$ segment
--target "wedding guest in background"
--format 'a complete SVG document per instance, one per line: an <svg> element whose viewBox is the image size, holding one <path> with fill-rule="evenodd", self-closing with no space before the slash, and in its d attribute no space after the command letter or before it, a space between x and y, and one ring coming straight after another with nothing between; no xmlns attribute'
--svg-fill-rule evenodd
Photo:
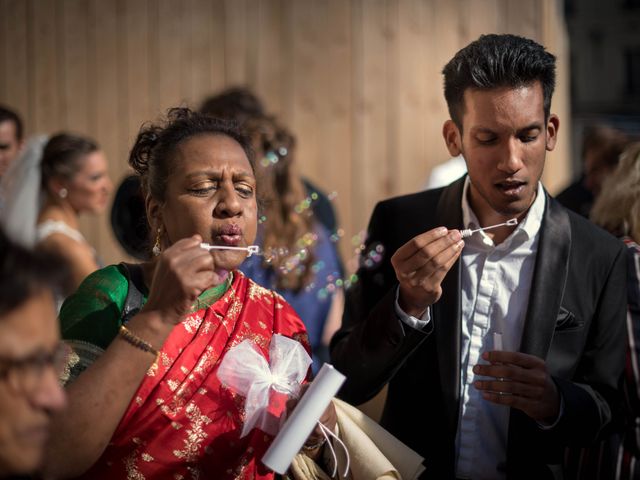
<svg viewBox="0 0 640 480"><path fill-rule="evenodd" d="M23 141L23 124L21 119L17 113L7 107L0 105L0 180L11 164L18 156L22 147Z"/></svg>
<svg viewBox="0 0 640 480"><path fill-rule="evenodd" d="M99 262L95 251L79 230L79 216L84 213L98 214L104 211L108 205L113 186L109 177L106 159L104 153L92 139L62 132L50 138L44 148L41 163L41 183L44 194L44 203L37 220L36 231L36 241L39 248L45 251L58 254L67 260L71 270L73 280L70 291L65 292L66 296L73 292L86 276L99 268Z"/></svg>
<svg viewBox="0 0 640 480"><path fill-rule="evenodd" d="M621 153L630 140L623 132L605 125L594 125L585 129L582 145L581 158L582 156L583 171L581 177L558 194L556 198L562 205L585 217L588 217L594 201L598 194L605 179L612 173L616 166Z"/></svg>

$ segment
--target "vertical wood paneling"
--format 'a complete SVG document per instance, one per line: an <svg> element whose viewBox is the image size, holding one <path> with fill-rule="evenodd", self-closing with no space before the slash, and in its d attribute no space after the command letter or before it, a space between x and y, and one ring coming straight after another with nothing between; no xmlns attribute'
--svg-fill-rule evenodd
<svg viewBox="0 0 640 480"><path fill-rule="evenodd" d="M210 60L211 69L209 75L209 81L208 90L205 94L205 96L220 90L225 86L226 76L226 69L225 34L226 30L225 19L225 0L209 0L212 5L211 16L209 20ZM199 103L204 98L196 99Z"/></svg>
<svg viewBox="0 0 640 480"><path fill-rule="evenodd" d="M93 28L89 31L91 37L89 55L91 59L89 65L95 76L90 79L90 102L95 106L90 112L90 123L94 125L93 135L101 145L109 162L109 171L112 178L117 179L123 167L118 160L119 145L126 138L120 138L118 126L120 119L119 113L120 81L122 74L122 56L118 50L118 3L99 0L91 0L89 8L89 14ZM117 252L108 220L108 212L98 218L87 217L86 221L94 227L87 232L89 241L107 258L115 258Z"/></svg>
<svg viewBox="0 0 640 480"><path fill-rule="evenodd" d="M395 106L396 116L395 126L396 138L395 171L393 188L395 192L419 189L424 184L429 166L427 160L429 152L442 151L442 156L447 157L442 143L427 146L423 132L427 130L438 130L437 122L433 122L427 112L427 93L429 89L423 87L429 72L429 61L428 46L431 40L428 28L428 13L425 3L417 0L399 2L397 20L397 38L396 47L392 55L395 60L394 72L396 88ZM431 89L437 89L438 85L435 81Z"/></svg>
<svg viewBox="0 0 640 480"><path fill-rule="evenodd" d="M141 123L155 119L160 112L182 102L197 107L205 96L231 85L248 84L261 96L268 109L279 116L299 139L298 164L303 173L327 192L338 192L334 202L346 237L342 244L344 257L353 257L349 237L364 229L374 204L382 198L415 190L422 185L432 167L448 158L440 130L448 115L443 97L441 69L457 50L483 33L509 32L536 38L558 57L558 84L552 109L562 118L557 150L548 156L544 182L552 192L565 182L570 164L569 139L568 49L561 0L184 0L0 0L0 101L17 109L25 118L28 133L39 131L50 133L66 128L95 137L103 146L109 158L112 175L117 182L127 171L126 156ZM123 254L114 241L106 216L83 219L82 229L107 262L119 261Z"/></svg>
<svg viewBox="0 0 640 480"><path fill-rule="evenodd" d="M187 4L189 8L185 15L188 37L188 42L185 48L185 74L189 75L185 92L186 100L191 107L197 108L203 97L210 93L210 77L212 69L211 40L211 24L213 17L213 3L208 0L191 0Z"/></svg>
<svg viewBox="0 0 640 480"><path fill-rule="evenodd" d="M256 90L265 101L270 112L281 118L285 112L284 108L288 95L292 91L293 65L292 59L293 29L289 28L292 6L284 0L276 0L270 3L261 2L255 7L258 13L256 17L257 23L257 31L252 33L256 38L255 60L256 64L254 85Z"/></svg>
<svg viewBox="0 0 640 480"><path fill-rule="evenodd" d="M6 70L7 66L6 60L9 47L7 38L8 22L6 16L0 16L0 69ZM0 98L7 98L7 75L0 75ZM6 11L6 6L7 0L0 0L0 12Z"/></svg>
<svg viewBox="0 0 640 480"><path fill-rule="evenodd" d="M326 41L324 49L326 53L322 67L325 73L326 96L322 101L326 109L326 115L323 121L324 132L319 160L322 171L320 177L313 179L329 194L335 191L340 193L333 203L341 226L349 226L347 231L352 232L353 217L351 207L353 192L351 188L353 171L351 116L352 106L352 55L351 20L352 13L350 3L342 0L329 0L327 6L328 23L325 32ZM343 258L347 260L355 255L349 237L342 240L339 244Z"/></svg>
<svg viewBox="0 0 640 480"><path fill-rule="evenodd" d="M364 227L375 203L381 199L389 196L387 146L387 57L385 36L387 27L386 1L382 0L354 2L353 28L354 32L354 66L353 89L355 102L353 115L354 141L352 162L353 172L351 189L352 223L349 227L352 233L356 233Z"/></svg>
<svg viewBox="0 0 640 480"><path fill-rule="evenodd" d="M3 47L5 51L5 62L2 74L4 78L5 90L5 96L2 101L18 111L25 121L25 129L27 133L33 132L34 128L30 109L32 88L30 69L29 43L28 33L30 20L27 16L28 2L21 0L4 0L1 6L5 9L0 15L3 19L4 29L4 37L7 43Z"/></svg>
<svg viewBox="0 0 640 480"><path fill-rule="evenodd" d="M246 20L249 7L249 0L225 0L225 76L227 85L245 84L247 81L247 64L246 60L248 47L247 42L248 35ZM256 5L251 2L253 7Z"/></svg>
<svg viewBox="0 0 640 480"><path fill-rule="evenodd" d="M29 56L32 60L32 70L33 74L32 81L33 89L30 95L33 99L29 113L31 119L30 123L36 132L46 132L59 126L60 110L59 93L58 86L59 82L60 66L56 47L57 43L56 6L55 0L31 0L29 4L29 20L32 27L29 32L30 42Z"/></svg>
<svg viewBox="0 0 640 480"><path fill-rule="evenodd" d="M552 0L542 0L539 5L540 13L540 20L541 40L550 52L557 56L557 69L556 88L552 103L552 113L556 113L560 120L560 127L557 144L553 152L548 153L543 178L544 184L551 193L556 193L566 186L571 177L571 145L570 141L571 123L570 95L569 86L569 44L566 31L563 24L561 6Z"/></svg>
<svg viewBox="0 0 640 480"><path fill-rule="evenodd" d="M87 17L88 13L87 2L76 0L65 0L61 8L62 14L61 48L59 52L61 69L65 73L61 76L63 81L60 87L61 106L65 116L65 129L85 134L89 134L88 118L89 114L88 106L90 102L88 83L88 32Z"/></svg>
<svg viewBox="0 0 640 480"><path fill-rule="evenodd" d="M159 106L162 111L186 102L186 97L189 72L185 65L183 54L185 50L185 46L189 41L189 33L188 24L185 20L186 13L185 4L171 0L158 0L158 34L156 39L158 55Z"/></svg>
<svg viewBox="0 0 640 480"><path fill-rule="evenodd" d="M129 150L141 125L145 122L152 120L156 114L156 109L151 107L151 77L149 53L150 47L150 28L149 23L150 19L149 2L145 0L127 0L123 2L124 16L123 21L124 29L125 53L123 63L124 69L122 76L125 80L125 87L126 109L123 120L126 120L127 131L125 143L124 157L117 160L125 173L126 154Z"/></svg>
<svg viewBox="0 0 640 480"><path fill-rule="evenodd" d="M320 110L326 96L325 91L326 85L323 81L324 71L322 63L322 57L320 33L326 22L326 1L317 2L294 2L292 18L293 26L293 50L291 60L291 67L294 80L292 92L293 108L290 123L298 138L297 154L299 170L311 178L318 178L324 150L320 140L322 127Z"/></svg>

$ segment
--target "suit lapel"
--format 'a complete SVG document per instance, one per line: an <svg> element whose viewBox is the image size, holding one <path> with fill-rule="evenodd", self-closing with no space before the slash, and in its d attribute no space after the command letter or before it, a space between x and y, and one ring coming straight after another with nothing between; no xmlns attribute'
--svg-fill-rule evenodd
<svg viewBox="0 0 640 480"><path fill-rule="evenodd" d="M520 351L545 359L551 343L565 287L571 244L571 229L567 212L553 199L547 195L545 214L542 223L529 304L522 336ZM520 411L512 409L510 415L507 451L509 478L516 478L519 467L531 454L530 436L525 433L533 429L532 420Z"/></svg>
<svg viewBox="0 0 640 480"><path fill-rule="evenodd" d="M447 406L448 424L454 434L457 422L458 406L460 391L460 343L461 319L460 300L461 278L460 264L458 260L445 277L442 284L443 295L433 308L436 345L440 377L443 393L444 404ZM463 228L462 219L461 199L465 177L445 188L438 202L436 217L436 225L454 229Z"/></svg>
<svg viewBox="0 0 640 480"><path fill-rule="evenodd" d="M568 270L568 264L571 245L571 230L567 212L554 200L547 195L546 210L542 225L528 309L522 336L520 351L545 359L547 354L553 335L558 312L562 301Z"/></svg>

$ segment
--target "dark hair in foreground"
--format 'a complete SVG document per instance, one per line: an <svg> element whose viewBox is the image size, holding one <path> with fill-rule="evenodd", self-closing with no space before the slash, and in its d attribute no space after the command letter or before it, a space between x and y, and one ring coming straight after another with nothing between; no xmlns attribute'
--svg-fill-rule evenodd
<svg viewBox="0 0 640 480"><path fill-rule="evenodd" d="M48 289L54 292L64 291L69 281L68 271L64 260L55 255L28 250L9 239L2 229L0 229L0 317L14 310L42 291Z"/></svg>
<svg viewBox="0 0 640 480"><path fill-rule="evenodd" d="M21 119L19 115L14 111L5 106L0 105L0 123L7 121L13 122L15 126L15 131L17 140L21 141L23 137L23 124Z"/></svg>
<svg viewBox="0 0 640 480"><path fill-rule="evenodd" d="M60 133L51 137L44 148L41 164L42 178L42 185L45 189L50 179L57 177L68 179L72 178L78 171L81 167L84 156L99 150L97 143L93 140L87 137L66 133Z"/></svg>
<svg viewBox="0 0 640 480"><path fill-rule="evenodd" d="M250 142L232 123L194 112L187 108L173 108L167 111L166 117L161 123L143 125L130 152L129 163L141 178L143 193L161 201L165 200L166 185L173 168L174 153L181 144L190 138L201 135L217 135L226 136L236 141L243 149L253 170L255 171L253 154Z"/></svg>
<svg viewBox="0 0 640 480"><path fill-rule="evenodd" d="M443 68L444 82L444 91L450 116L461 131L462 127L462 116L464 112L464 92L468 89L486 90L502 87L516 88L530 85L539 80L543 90L545 119L549 118L551 101L555 86L555 56L546 51L544 47L530 39L508 34L491 34L482 36L459 51Z"/></svg>

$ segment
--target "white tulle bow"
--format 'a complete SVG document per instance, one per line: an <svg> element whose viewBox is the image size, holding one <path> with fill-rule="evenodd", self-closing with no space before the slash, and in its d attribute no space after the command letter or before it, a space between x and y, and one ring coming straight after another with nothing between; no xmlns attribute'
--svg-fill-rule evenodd
<svg viewBox="0 0 640 480"><path fill-rule="evenodd" d="M245 397L245 419L241 435L241 439L255 427L274 436L285 419L286 412L284 408L281 416L276 416L269 409L272 397L271 390L293 397L297 397L302 383L312 362L310 357L302 345L296 341L276 333L272 338L269 350L269 363L252 340L245 340L228 351L221 362L217 374L221 382L228 388L236 393Z"/></svg>

